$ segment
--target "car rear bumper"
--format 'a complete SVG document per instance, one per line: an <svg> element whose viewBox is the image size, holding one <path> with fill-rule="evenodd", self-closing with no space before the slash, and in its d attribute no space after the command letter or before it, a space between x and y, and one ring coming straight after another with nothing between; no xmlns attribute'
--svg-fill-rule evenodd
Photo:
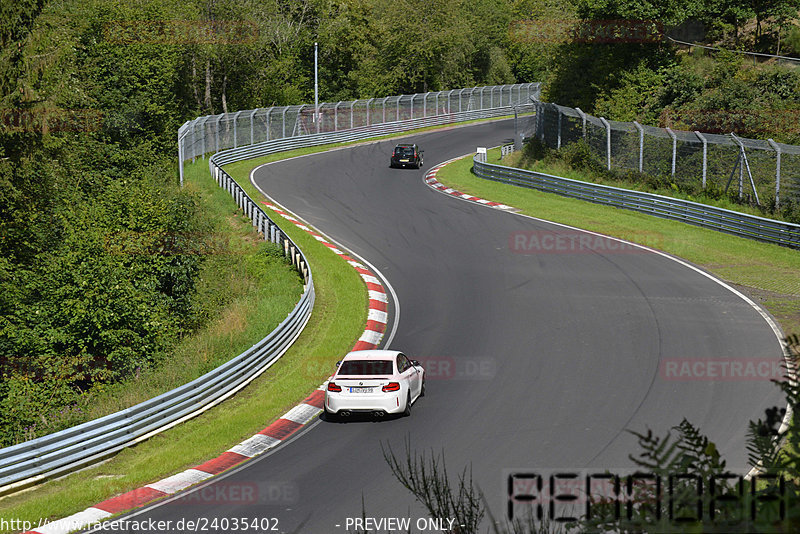
<svg viewBox="0 0 800 534"><path fill-rule="evenodd" d="M393 160L392 159L391 164L391 165L397 167L418 167L418 163L415 161L410 161L404 162Z"/></svg>
<svg viewBox="0 0 800 534"><path fill-rule="evenodd" d="M400 399L403 395L399 392L388 393L380 395L355 394L326 392L325 405L326 411L330 413L338 413L342 411L357 412L375 412L380 411L388 414L397 413L401 413L404 409L404 401Z"/></svg>

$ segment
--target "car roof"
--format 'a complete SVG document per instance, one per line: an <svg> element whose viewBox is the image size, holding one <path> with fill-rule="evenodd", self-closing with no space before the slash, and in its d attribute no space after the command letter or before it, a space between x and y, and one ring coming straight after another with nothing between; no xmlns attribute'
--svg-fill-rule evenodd
<svg viewBox="0 0 800 534"><path fill-rule="evenodd" d="M396 149L398 147L412 147L416 146L416 144L410 143L401 143L396 145Z"/></svg>
<svg viewBox="0 0 800 534"><path fill-rule="evenodd" d="M354 351L347 354L342 361L349 360L393 360L402 352L393 350L363 350L359 351Z"/></svg>

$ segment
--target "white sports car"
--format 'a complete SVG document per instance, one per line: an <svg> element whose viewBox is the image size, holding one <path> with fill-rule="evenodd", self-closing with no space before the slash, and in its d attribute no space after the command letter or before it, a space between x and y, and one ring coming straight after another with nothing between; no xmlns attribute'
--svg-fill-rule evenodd
<svg viewBox="0 0 800 534"><path fill-rule="evenodd" d="M402 413L409 416L411 406L417 399L425 394L425 381L424 370L418 361L408 359L402 352L387 350L362 350L348 353L342 361L338 363L336 372L327 383L324 408L327 418L346 417L354 413L371 413L379 417L389 414Z"/></svg>

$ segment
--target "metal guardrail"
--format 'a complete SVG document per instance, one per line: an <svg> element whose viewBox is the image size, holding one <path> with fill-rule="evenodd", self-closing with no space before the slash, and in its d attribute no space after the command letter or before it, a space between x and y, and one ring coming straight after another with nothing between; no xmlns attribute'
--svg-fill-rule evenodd
<svg viewBox="0 0 800 534"><path fill-rule="evenodd" d="M697 203L658 195L579 181L547 174L482 162L477 157L473 158L475 174L482 178L535 189L564 196L641 212L664 218L683 222L746 238L780 245L800 250L800 225L773 220Z"/></svg>
<svg viewBox="0 0 800 534"><path fill-rule="evenodd" d="M299 247L271 220L261 208L221 166L230 163L292 149L373 138L419 128L500 116L513 113L513 102L505 100L497 108L473 110L392 122L326 133L289 137L218 152L209 159L210 170L217 183L233 197L237 204L251 219L264 238L280 245L304 278L305 289L297 305L281 324L260 342L223 365L185 385L125 410L55 433L0 450L0 495L9 494L42 481L71 472L109 457L123 449L195 416L237 392L260 374L284 353L300 333L310 317L315 297L312 275L306 259ZM538 84L524 84L525 95L520 97L528 101L530 88L538 92Z"/></svg>

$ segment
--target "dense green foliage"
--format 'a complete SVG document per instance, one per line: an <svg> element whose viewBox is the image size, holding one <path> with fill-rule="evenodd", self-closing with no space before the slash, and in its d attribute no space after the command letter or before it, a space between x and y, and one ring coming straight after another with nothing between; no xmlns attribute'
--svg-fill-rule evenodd
<svg viewBox="0 0 800 534"><path fill-rule="evenodd" d="M740 133L796 141L798 132L782 132L783 118L800 109L800 77L789 69L746 65L734 56L696 57L682 53L664 41L591 40L597 20L658 21L669 28L696 18L717 38L767 48L783 39L786 51L797 47L797 30L793 23L798 0L739 4L728 0L626 3L597 0L303 0L209 0L201 3L170 0L22 0L0 6L0 446L73 423L86 395L164 362L177 341L205 321L195 289L203 260L201 237L207 224L195 198L175 186L175 136L180 123L199 115L313 100L313 43L320 43L320 100L333 101L490 84L543 81L546 99L614 119L701 129L696 110L750 110L749 121L735 123ZM530 22L568 25L579 39L544 36ZM756 31L745 31L747 21L756 20Z"/></svg>

